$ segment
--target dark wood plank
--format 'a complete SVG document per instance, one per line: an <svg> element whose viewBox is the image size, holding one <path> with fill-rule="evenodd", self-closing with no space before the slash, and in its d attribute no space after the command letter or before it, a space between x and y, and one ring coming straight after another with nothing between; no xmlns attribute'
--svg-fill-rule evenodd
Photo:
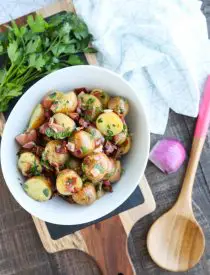
<svg viewBox="0 0 210 275"><path fill-rule="evenodd" d="M126 275L133 275L134 271L133 267L130 262L127 253L127 235L124 228L118 215L91 226L80 231L82 234L87 246L89 254L96 260L100 267L102 271L103 275L119 275L117 274Z"/></svg>

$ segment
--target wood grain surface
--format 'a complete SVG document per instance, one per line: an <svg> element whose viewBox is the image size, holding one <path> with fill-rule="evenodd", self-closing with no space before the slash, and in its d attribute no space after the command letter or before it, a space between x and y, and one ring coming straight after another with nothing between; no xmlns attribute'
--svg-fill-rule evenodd
<svg viewBox="0 0 210 275"><path fill-rule="evenodd" d="M44 250L42 244L30 215L19 206L14 200L10 194L5 184L1 173L0 175L1 188L0 197L0 275L70 275L99 275L101 273L98 267L91 257L81 251L71 250L50 254ZM176 199L179 192L183 177L185 166L183 166L177 174L166 176L150 163L147 165L146 176L150 184L157 203L157 210L152 214L145 217L136 223L129 236L128 247L137 275L169 275L174 273L163 270L156 266L149 256L146 247L146 238L148 230L151 225L158 217L172 206ZM196 217L204 230L206 241L206 248L205 253L201 261L195 268L188 272L181 272L175 274L202 275L210 275L210 173L210 132L209 137L205 143L196 178L193 194L193 206ZM194 119L171 113L166 133L166 136L176 137L181 139L189 152L194 125ZM152 135L152 145L162 137ZM202 8L208 15L208 9Z"/></svg>

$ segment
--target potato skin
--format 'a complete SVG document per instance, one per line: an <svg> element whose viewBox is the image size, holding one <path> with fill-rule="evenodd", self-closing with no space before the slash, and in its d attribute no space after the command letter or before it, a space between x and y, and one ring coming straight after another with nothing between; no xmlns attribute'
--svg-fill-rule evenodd
<svg viewBox="0 0 210 275"><path fill-rule="evenodd" d="M116 170L116 160L112 158L109 157L108 160L108 167L106 175L105 175L103 180L108 180L115 174Z"/></svg>
<svg viewBox="0 0 210 275"><path fill-rule="evenodd" d="M52 196L52 187L51 183L49 179L43 176L34 176L26 181L23 185L23 188L26 193L33 199L41 202L49 200Z"/></svg>
<svg viewBox="0 0 210 275"><path fill-rule="evenodd" d="M82 171L81 164L82 164L80 159L76 158L77 157L70 156L66 164L66 167L69 169L73 170L79 175L83 174L82 173Z"/></svg>
<svg viewBox="0 0 210 275"><path fill-rule="evenodd" d="M128 136L125 141L120 147L120 155L123 155L128 153L131 147L131 141L132 143L131 138L132 137Z"/></svg>
<svg viewBox="0 0 210 275"><path fill-rule="evenodd" d="M87 132L93 137L95 144L96 147L100 145L101 144L103 144L105 140L101 132L96 128L92 126L88 126L86 129Z"/></svg>
<svg viewBox="0 0 210 275"><path fill-rule="evenodd" d="M53 120L54 118L55 123L59 125L64 127L65 130L69 130L69 132L73 132L73 131L76 127L75 121L71 119L71 118L66 115L62 113L57 113L52 116Z"/></svg>
<svg viewBox="0 0 210 275"><path fill-rule="evenodd" d="M103 135L108 136L114 136L122 132L123 130L123 123L119 116L113 112L108 112L100 115L98 117L96 121L96 126L97 128Z"/></svg>
<svg viewBox="0 0 210 275"><path fill-rule="evenodd" d="M109 162L108 164L109 160L108 157L103 153L95 153L97 154L92 154L84 158L82 165L82 169L88 179L94 182L96 182L102 180L107 173Z"/></svg>
<svg viewBox="0 0 210 275"><path fill-rule="evenodd" d="M57 100L52 104L51 108L50 108L53 113L61 113L68 114L75 111L78 103L76 94L72 91L65 94L63 94L63 96Z"/></svg>
<svg viewBox="0 0 210 275"><path fill-rule="evenodd" d="M89 154L92 153L95 148L95 143L93 138L90 134L85 131L81 130L74 133L70 138L70 142L71 142L75 145L75 149L73 153L71 154L78 158L83 158Z"/></svg>
<svg viewBox="0 0 210 275"><path fill-rule="evenodd" d="M79 105L83 111L84 115L84 118L89 121L91 121L95 120L98 115L102 112L102 104L98 98L90 94L79 94L78 99Z"/></svg>
<svg viewBox="0 0 210 275"><path fill-rule="evenodd" d="M95 89L91 91L91 95L93 95L98 98L101 102L104 109L107 108L109 100L110 100L110 95L109 97L108 93L105 92L101 89Z"/></svg>
<svg viewBox="0 0 210 275"><path fill-rule="evenodd" d="M30 119L28 129L36 129L43 124L45 119L44 110L43 106L40 104L38 104L33 111Z"/></svg>
<svg viewBox="0 0 210 275"><path fill-rule="evenodd" d="M34 154L30 152L24 152L23 154L22 152L18 160L18 167L21 172L24 176L31 176L40 175L42 171L42 166L41 166L39 158Z"/></svg>
<svg viewBox="0 0 210 275"><path fill-rule="evenodd" d="M122 132L121 132L118 134L114 136L114 141L116 145L120 145L124 143L125 142L128 135L128 129L126 123L123 123L123 128Z"/></svg>
<svg viewBox="0 0 210 275"><path fill-rule="evenodd" d="M113 110L113 111L119 115L120 115L124 117L128 114L129 110L129 105L127 99L122 98L124 97L116 96L118 97L113 97L109 100L108 104L108 108Z"/></svg>
<svg viewBox="0 0 210 275"><path fill-rule="evenodd" d="M50 165L51 165L54 167L62 167L67 161L69 157L69 153L62 153L64 154L58 153L56 151L56 147L62 145L62 141L54 140L48 142L43 153L43 159L48 161Z"/></svg>
<svg viewBox="0 0 210 275"><path fill-rule="evenodd" d="M112 176L110 178L109 176L109 181L112 183L119 181L121 177L121 164L119 160L114 160L115 164L115 170Z"/></svg>
<svg viewBox="0 0 210 275"><path fill-rule="evenodd" d="M88 182L86 183L85 183L83 187L79 192L75 193L72 195L72 199L78 204L83 205L89 205L93 203L96 199L96 191L94 185Z"/></svg>
<svg viewBox="0 0 210 275"><path fill-rule="evenodd" d="M82 180L78 174L74 171L70 169L64 169L66 170L62 170L58 175L56 181L56 185L57 191L61 194L65 196L68 196L73 194L81 189L83 184Z"/></svg>

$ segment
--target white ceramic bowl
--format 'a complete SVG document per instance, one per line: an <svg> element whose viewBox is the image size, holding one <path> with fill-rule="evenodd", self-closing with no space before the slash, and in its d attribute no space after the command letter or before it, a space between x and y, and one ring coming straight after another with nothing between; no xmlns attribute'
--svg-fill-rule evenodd
<svg viewBox="0 0 210 275"><path fill-rule="evenodd" d="M145 169L148 157L149 149L149 132L147 120L140 100L137 93L131 87L127 82L118 75L106 69L94 66L77 66L65 68L52 73L46 76L37 82L23 95L14 108L7 121L1 143L1 162L3 174L10 191L21 206L31 214L45 221L56 224L69 225L81 224L95 220L109 213L119 206L128 198L138 185ZM57 197L45 202L38 202L33 200L25 193L20 184L20 179L24 180L17 168L17 156L18 146L15 141L15 137L24 131L28 122L31 113L36 104L40 102L43 96L50 90L58 90L66 92L79 87L87 87L88 89L101 88L113 95L118 95L126 97L129 101L130 107L130 111L126 119L130 130L133 135L132 149L123 159L123 165L125 172L119 182L113 185L113 192L107 194L90 206L82 206L69 204L62 199Z"/></svg>

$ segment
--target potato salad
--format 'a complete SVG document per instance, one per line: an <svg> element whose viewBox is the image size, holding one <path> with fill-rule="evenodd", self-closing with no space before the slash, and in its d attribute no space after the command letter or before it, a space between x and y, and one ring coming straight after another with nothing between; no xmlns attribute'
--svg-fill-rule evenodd
<svg viewBox="0 0 210 275"><path fill-rule="evenodd" d="M112 186L115 182L119 181L123 171L120 160L122 156L128 153L131 147L131 138L125 118L129 111L129 104L127 99L119 96L112 97L106 92L100 89L94 89L90 91L85 88L78 88L73 91L65 93L58 91L48 93L34 109L29 120L26 131L17 136L16 140L20 147L18 154L17 165L25 180L22 186L27 195L33 199L42 202L46 201L56 196L60 196L68 202L83 205L89 205L102 196L107 192L112 192Z"/></svg>

